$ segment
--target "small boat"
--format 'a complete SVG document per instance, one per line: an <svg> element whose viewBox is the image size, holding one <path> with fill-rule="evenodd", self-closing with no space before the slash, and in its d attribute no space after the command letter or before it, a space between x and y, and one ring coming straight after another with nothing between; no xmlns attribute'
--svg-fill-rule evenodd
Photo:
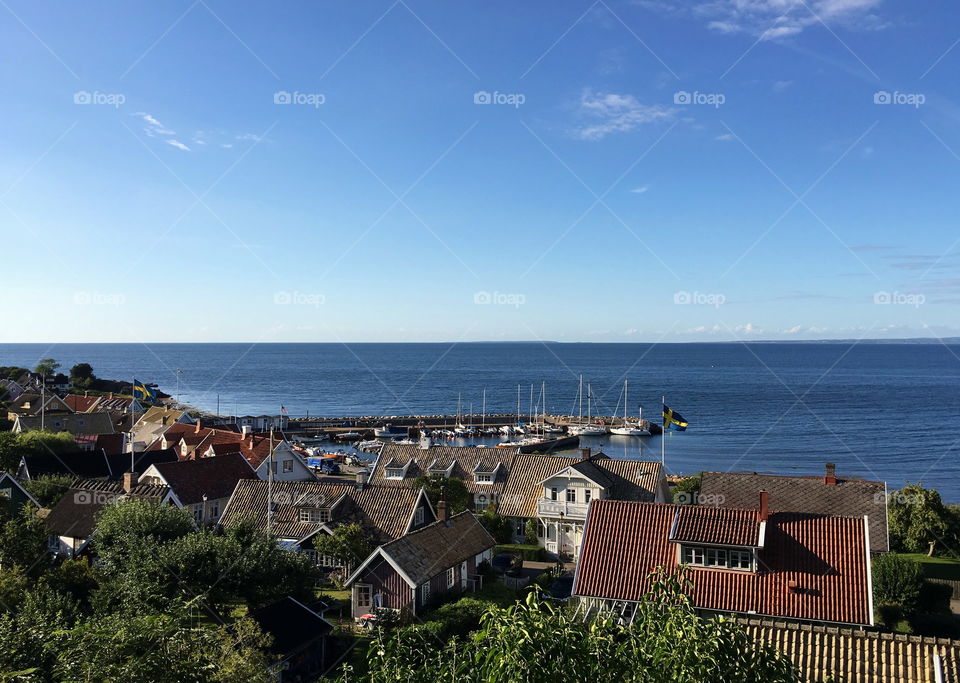
<svg viewBox="0 0 960 683"><path fill-rule="evenodd" d="M356 446L357 449L363 451L371 451L379 449L383 444L381 441L375 439L371 440L362 440L357 443Z"/></svg>
<svg viewBox="0 0 960 683"><path fill-rule="evenodd" d="M408 430L404 427L398 427L388 424L382 427L374 429L374 436L378 438L395 439L404 438L408 436Z"/></svg>
<svg viewBox="0 0 960 683"><path fill-rule="evenodd" d="M610 429L610 434L620 436L651 436L649 430L642 428L642 406L640 409L640 416L637 421L636 426L632 426L628 423L627 410L627 380L625 380L622 396L624 404L624 411L623 426Z"/></svg>
<svg viewBox="0 0 960 683"><path fill-rule="evenodd" d="M607 428L599 425L584 424L570 426L568 431L571 435L582 436L596 436L605 435L609 432Z"/></svg>
<svg viewBox="0 0 960 683"><path fill-rule="evenodd" d="M363 436L360 432L352 431L347 431L349 432L344 432L337 435L337 438L341 440L354 440L359 439Z"/></svg>

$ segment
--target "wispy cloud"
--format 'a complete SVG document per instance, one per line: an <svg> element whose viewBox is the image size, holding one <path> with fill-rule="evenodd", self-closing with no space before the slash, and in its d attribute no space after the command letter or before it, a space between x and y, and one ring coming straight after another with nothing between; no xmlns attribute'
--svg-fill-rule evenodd
<svg viewBox="0 0 960 683"><path fill-rule="evenodd" d="M175 139L169 139L165 141L167 144L184 151L190 151L190 148L185 144Z"/></svg>
<svg viewBox="0 0 960 683"><path fill-rule="evenodd" d="M717 135L714 139L718 141L732 141L734 138L733 134L727 133L725 134Z"/></svg>
<svg viewBox="0 0 960 683"><path fill-rule="evenodd" d="M176 133L173 130L169 129L150 114L145 112L138 112L133 115L140 118L145 124L144 130L149 136L154 137L158 135L172 135Z"/></svg>
<svg viewBox="0 0 960 683"><path fill-rule="evenodd" d="M666 121L674 117L676 110L659 104L651 105L643 104L632 95L612 93L597 93L587 88L582 93L579 104L580 114L589 121L575 130L576 137L586 140L599 140L612 133L629 132L644 124Z"/></svg>
<svg viewBox="0 0 960 683"><path fill-rule="evenodd" d="M634 188L630 190L631 193L640 194L646 193L649 189L649 185L639 186Z"/></svg>

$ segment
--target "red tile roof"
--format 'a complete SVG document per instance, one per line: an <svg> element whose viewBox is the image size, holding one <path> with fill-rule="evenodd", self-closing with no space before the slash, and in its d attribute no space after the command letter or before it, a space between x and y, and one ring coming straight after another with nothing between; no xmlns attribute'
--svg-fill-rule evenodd
<svg viewBox="0 0 960 683"><path fill-rule="evenodd" d="M72 411L80 413L83 412L88 412L93 408L100 398L99 396L86 396L74 394L69 394L62 399Z"/></svg>
<svg viewBox="0 0 960 683"><path fill-rule="evenodd" d="M164 434L148 447L148 450L160 449L166 446L180 449L181 441L187 445L187 452L180 455L186 459L204 457L209 455L208 451L213 447L213 455L219 455L232 452L240 452L254 468L259 467L270 454L270 436L249 435L244 438L241 434L227 430L204 427L199 422L195 424L175 423ZM283 440L282 435L275 435L273 442L276 448Z"/></svg>
<svg viewBox="0 0 960 683"><path fill-rule="evenodd" d="M758 567L756 572L691 567L689 575L692 582L691 597L698 608L715 611L748 613L794 619L860 624L873 624L865 520L857 517L818 517L793 513L773 513L768 518L764 548L757 551ZM678 565L677 545L668 539L679 505L602 500L591 503L574 590L576 595L637 602L650 587L648 573L661 566L671 570Z"/></svg>

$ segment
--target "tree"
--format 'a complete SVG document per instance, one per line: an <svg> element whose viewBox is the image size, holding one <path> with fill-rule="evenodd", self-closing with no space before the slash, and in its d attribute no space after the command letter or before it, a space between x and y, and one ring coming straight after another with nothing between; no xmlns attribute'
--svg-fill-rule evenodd
<svg viewBox="0 0 960 683"><path fill-rule="evenodd" d="M462 480L455 478L447 478L440 475L420 476L415 482L415 486L425 489L430 500L435 506L442 498L446 501L451 515L470 509L472 497Z"/></svg>
<svg viewBox="0 0 960 683"><path fill-rule="evenodd" d="M96 379L91 365L87 363L80 363L73 366L70 371L70 379L72 383L76 384L78 380L87 381L87 382Z"/></svg>
<svg viewBox="0 0 960 683"><path fill-rule="evenodd" d="M488 509L482 512L478 517L479 521L498 543L505 544L512 543L514 539L514 530L513 525L509 519L498 514L492 510Z"/></svg>
<svg viewBox="0 0 960 683"><path fill-rule="evenodd" d="M699 492L701 481L700 476L692 476L681 479L673 488L673 502L684 504L696 503L696 497Z"/></svg>
<svg viewBox="0 0 960 683"><path fill-rule="evenodd" d="M24 568L28 574L37 575L46 566L48 555L46 544L48 534L43 521L37 516L35 508L31 505L25 505L19 510L11 513L6 506L0 506L0 568L8 568L16 566Z"/></svg>
<svg viewBox="0 0 960 683"><path fill-rule="evenodd" d="M162 544L182 537L195 530L193 520L187 511L168 505L142 499L129 499L119 503L105 506L99 513L93 537L97 550L99 567L106 576L114 576L122 573L135 563L133 558L143 555L153 556Z"/></svg>
<svg viewBox="0 0 960 683"><path fill-rule="evenodd" d="M922 570L918 563L896 554L888 553L875 558L872 564L874 595L878 605L897 605L909 611L915 608L919 600L924 581Z"/></svg>
<svg viewBox="0 0 960 683"><path fill-rule="evenodd" d="M943 503L938 492L934 489L925 489L919 484L909 484L903 488L890 494L888 503L889 530L892 549L903 552L918 553L933 553L936 549L947 553L956 552L958 531L955 522L955 518Z"/></svg>
<svg viewBox="0 0 960 683"><path fill-rule="evenodd" d="M75 477L65 474L51 474L38 476L22 483L25 490L33 496L42 507L51 508L56 505L73 483Z"/></svg>
<svg viewBox="0 0 960 683"><path fill-rule="evenodd" d="M509 682L567 680L608 682L627 680L656 682L701 681L793 682L800 680L790 661L771 648L756 642L739 625L722 617L701 620L685 593L690 587L682 571L674 575L654 572L652 590L639 605L632 625L619 625L614 617L600 617L588 622L570 619L565 610L540 602L535 591L529 594L525 602L506 608L491 607L481 619L481 627L466 640L454 638L441 648L423 626L399 630L391 634L378 631L369 650L367 681L437 681L441 680ZM359 680L347 666L342 680Z"/></svg>
<svg viewBox="0 0 960 683"><path fill-rule="evenodd" d="M361 525L356 523L337 526L331 534L317 534L314 538L314 548L318 554L330 556L334 558L344 565L346 575L351 573L352 569L369 556L375 547L374 541Z"/></svg>
<svg viewBox="0 0 960 683"><path fill-rule="evenodd" d="M44 358L39 361L34 369L34 372L44 377L52 375L61 367L61 364L52 358Z"/></svg>
<svg viewBox="0 0 960 683"><path fill-rule="evenodd" d="M537 545L539 542L539 521L531 518L527 520L524 526L524 539L526 544L531 545Z"/></svg>

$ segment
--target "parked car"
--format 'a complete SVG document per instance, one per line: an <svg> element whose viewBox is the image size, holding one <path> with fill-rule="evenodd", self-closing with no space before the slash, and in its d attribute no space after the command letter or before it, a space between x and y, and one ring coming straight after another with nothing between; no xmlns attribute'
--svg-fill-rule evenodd
<svg viewBox="0 0 960 683"><path fill-rule="evenodd" d="M502 573L506 573L517 570L522 568L523 562L522 557L509 553L500 553L493 558L491 564L495 570Z"/></svg>

